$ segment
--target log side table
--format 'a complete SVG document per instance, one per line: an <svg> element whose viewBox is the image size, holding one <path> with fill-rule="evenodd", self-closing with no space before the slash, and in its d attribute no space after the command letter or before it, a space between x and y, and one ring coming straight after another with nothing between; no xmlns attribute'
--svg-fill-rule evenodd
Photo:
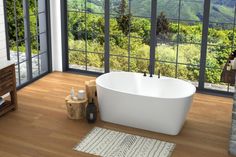
<svg viewBox="0 0 236 157"><path fill-rule="evenodd" d="M80 100L72 100L70 95L65 98L67 108L68 116L71 119L83 119L85 116L85 107L87 106L88 100L87 98Z"/></svg>

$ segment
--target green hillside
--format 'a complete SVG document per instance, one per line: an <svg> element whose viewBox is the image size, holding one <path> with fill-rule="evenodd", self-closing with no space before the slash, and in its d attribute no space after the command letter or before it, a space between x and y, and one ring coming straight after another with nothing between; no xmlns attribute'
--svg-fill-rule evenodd
<svg viewBox="0 0 236 157"><path fill-rule="evenodd" d="M180 5L179 4L179 1L167 0L158 0L157 11L159 15L161 13L159 12L164 12L167 16L168 18L173 19L177 19L179 15L179 6L180 6L180 19L189 20L193 20L202 21L203 17L203 1L197 1L193 2L189 1L182 1ZM234 5L231 4L235 3L235 1L225 0L227 1L223 2L219 0L212 1L212 2L210 14L210 21L213 22L222 22L222 23L226 22L233 23L234 19ZM131 6L132 14L135 16L150 16L150 0L132 0Z"/></svg>
<svg viewBox="0 0 236 157"><path fill-rule="evenodd" d="M234 6L236 2L236 0L212 0L212 2L210 14L210 22L231 23L233 23L234 19ZM196 1L182 1L180 5L181 10L180 11L180 19L187 20L202 21L203 17L203 0L200 0ZM164 12L169 19L177 19L179 15L179 1L169 0L157 0L158 5L157 8L158 15L160 12ZM151 11L151 0L131 0L130 4L131 6L131 12L133 16L141 16L150 17ZM98 13L104 12L104 0L87 0L87 9L91 12L100 12ZM83 8L85 6L84 1L85 0L68 0L68 4L70 9L76 9L69 6L77 6L74 4L80 4L79 8ZM109 2L111 2L112 13L115 13L115 11L119 5L120 1L121 0L117 1L113 0Z"/></svg>

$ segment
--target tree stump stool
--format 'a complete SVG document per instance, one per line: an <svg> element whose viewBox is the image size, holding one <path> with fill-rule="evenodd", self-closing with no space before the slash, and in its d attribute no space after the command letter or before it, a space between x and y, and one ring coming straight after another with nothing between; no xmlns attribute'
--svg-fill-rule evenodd
<svg viewBox="0 0 236 157"><path fill-rule="evenodd" d="M99 110L99 106L97 97L96 82L95 80L91 80L89 81L85 81L86 95L87 93L88 102L92 102L92 98L93 99L95 106L96 104L97 110L97 111Z"/></svg>
<svg viewBox="0 0 236 157"><path fill-rule="evenodd" d="M70 95L65 98L67 108L68 116L71 119L83 119L85 116L85 108L88 102L88 99L86 98L82 100L72 100Z"/></svg>

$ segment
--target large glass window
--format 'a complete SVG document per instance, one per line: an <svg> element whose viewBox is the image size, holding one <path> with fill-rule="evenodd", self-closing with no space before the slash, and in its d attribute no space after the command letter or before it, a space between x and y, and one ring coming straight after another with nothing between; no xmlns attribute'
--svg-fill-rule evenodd
<svg viewBox="0 0 236 157"><path fill-rule="evenodd" d="M47 11L46 7L47 1L45 0L5 0L6 8L6 15L8 28L9 46L9 53L10 59L14 61L15 63L17 82L17 86L20 86L48 72L49 69L48 64L48 56L49 52L48 47L48 40L47 19L46 21Z"/></svg>
<svg viewBox="0 0 236 157"><path fill-rule="evenodd" d="M68 64L69 69L77 69L87 71L100 72L117 71L148 72L150 65L154 68L155 75L160 70L162 75L186 80L198 87L202 89L208 89L229 92L233 91L232 85L220 82L220 77L228 56L235 48L234 35L235 37L235 0L229 1L220 1L212 0L208 1L200 0L177 0L173 1L153 0L65 0L67 6L66 11L68 29L66 32L68 36L68 52ZM203 77L200 69L205 69L205 81ZM105 6L109 6L108 12L106 12ZM109 71L104 71L105 67L109 67ZM151 31L156 30L154 37ZM208 30L208 35L202 35ZM153 56L153 48L155 51ZM207 56L204 57L203 52ZM201 63L206 62L206 65ZM156 21L155 25L153 21ZM158 4L154 6L151 5Z"/></svg>
<svg viewBox="0 0 236 157"><path fill-rule="evenodd" d="M221 74L224 68L224 66L227 61L229 55L235 48L235 0L233 1L226 2L224 6L220 3L217 1L211 1L210 6L209 26L208 31L208 40L207 45L208 43L207 53L205 73L205 85L204 83L205 88L210 89L214 89L224 91L228 91L233 92L234 90L234 86L229 84L224 83L220 81Z"/></svg>
<svg viewBox="0 0 236 157"><path fill-rule="evenodd" d="M160 70L163 75L182 79L191 81L194 85L198 86L200 64L200 60L202 32L202 22L204 3L203 1L184 0L168 1L157 0L157 34L156 61L155 68L157 74L157 70ZM197 14L190 14L191 11L197 11ZM170 11L166 9L168 7L174 9Z"/></svg>
<svg viewBox="0 0 236 157"><path fill-rule="evenodd" d="M138 11L143 9L143 3L137 3L136 1L116 0L110 0L110 34L109 32L110 40L110 71L130 71L139 72L148 71L150 46L149 47L150 34L151 22L150 24L151 12L150 14L151 6L151 0L146 0L145 3L146 6L149 11L144 14Z"/></svg>
<svg viewBox="0 0 236 157"><path fill-rule="evenodd" d="M69 67L72 68L82 70L100 72L104 72L104 0L93 2L94 1L80 0L81 1L73 0L69 0L68 3L68 44L69 60L70 64Z"/></svg>

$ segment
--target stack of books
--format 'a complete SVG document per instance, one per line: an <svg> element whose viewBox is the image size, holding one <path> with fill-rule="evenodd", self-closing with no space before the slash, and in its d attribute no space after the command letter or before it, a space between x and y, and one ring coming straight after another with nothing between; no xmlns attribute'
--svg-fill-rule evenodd
<svg viewBox="0 0 236 157"><path fill-rule="evenodd" d="M1 96L0 98L0 106L4 104L5 101L4 100Z"/></svg>

